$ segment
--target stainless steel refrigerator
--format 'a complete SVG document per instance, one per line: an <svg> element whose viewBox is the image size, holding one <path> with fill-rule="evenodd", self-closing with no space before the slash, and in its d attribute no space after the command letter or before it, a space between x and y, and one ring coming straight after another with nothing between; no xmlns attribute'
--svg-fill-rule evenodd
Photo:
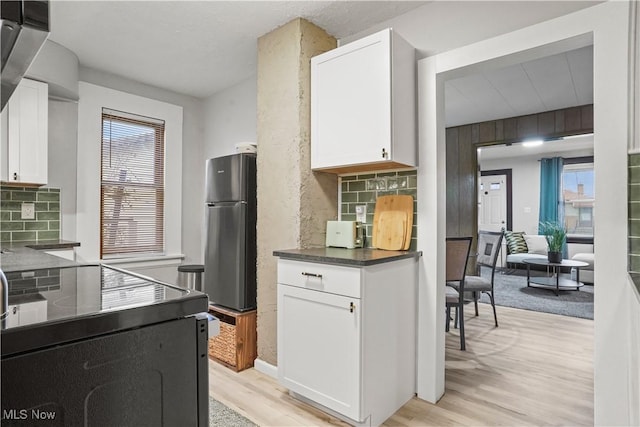
<svg viewBox="0 0 640 427"><path fill-rule="evenodd" d="M252 153L241 153L207 160L206 169L206 235L204 285L203 291L208 294L210 303L239 311L244 311L256 308L256 155Z"/></svg>

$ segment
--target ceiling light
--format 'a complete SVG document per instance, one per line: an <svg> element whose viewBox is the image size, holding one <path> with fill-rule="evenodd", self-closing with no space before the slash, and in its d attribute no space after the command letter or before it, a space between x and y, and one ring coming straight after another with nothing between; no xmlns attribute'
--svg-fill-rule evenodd
<svg viewBox="0 0 640 427"><path fill-rule="evenodd" d="M537 140L531 140L525 141L521 144L525 147L533 147L542 145L544 142L543 140L539 139Z"/></svg>

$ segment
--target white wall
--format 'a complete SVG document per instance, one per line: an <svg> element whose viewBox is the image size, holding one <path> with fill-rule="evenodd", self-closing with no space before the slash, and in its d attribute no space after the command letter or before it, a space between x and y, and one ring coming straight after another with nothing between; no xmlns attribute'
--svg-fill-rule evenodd
<svg viewBox="0 0 640 427"><path fill-rule="evenodd" d="M612 1L498 37L424 59L419 61L420 167L418 174L418 200L428 206L418 209L418 246L422 251L436 254L423 257L420 281L419 356L428 362L438 363L437 370L419 360L418 395L436 401L445 389L441 373L444 369L443 350L443 325L438 320L444 310L444 251L440 231L446 211L441 194L445 192L444 163L441 155L445 142L443 114L444 108L443 89L445 80L466 72L473 72L476 64L504 65L577 48L592 40L594 48L594 122L595 192L599 200L594 210L599 224L595 231L595 251L598 267L595 273L595 283L607 283L606 292L596 290L594 312L595 328L594 381L595 397L595 425L631 425L637 419L639 379L630 375L639 361L630 358L629 287L627 268L627 217L628 57L629 3Z"/></svg>
<svg viewBox="0 0 640 427"><path fill-rule="evenodd" d="M76 192L78 107L77 103L53 100L49 100L48 105L49 109L48 156L48 187L59 188L61 197L60 206L61 219L60 232L61 239L73 241L79 241L76 232Z"/></svg>
<svg viewBox="0 0 640 427"><path fill-rule="evenodd" d="M204 159L227 155L235 153L235 144L241 142L257 142L256 130L257 116L257 82L256 75L236 85L207 98L204 102Z"/></svg>
<svg viewBox="0 0 640 427"><path fill-rule="evenodd" d="M540 161L541 157L552 157L559 156L567 158L593 155L592 151L566 151L558 153L547 153L543 155L525 156L485 160L480 161L481 171L512 169L512 231L524 231L528 234L538 234L540 191Z"/></svg>

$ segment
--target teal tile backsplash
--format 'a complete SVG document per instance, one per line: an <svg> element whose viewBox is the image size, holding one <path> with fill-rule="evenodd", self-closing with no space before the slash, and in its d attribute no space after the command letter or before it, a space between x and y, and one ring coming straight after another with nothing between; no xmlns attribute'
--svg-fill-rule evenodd
<svg viewBox="0 0 640 427"><path fill-rule="evenodd" d="M640 153L635 154L630 154L628 160L629 170L628 177L629 181L628 186L628 196L629 200L628 213L629 222L628 226L629 244L629 271L635 273L640 273Z"/></svg>
<svg viewBox="0 0 640 427"><path fill-rule="evenodd" d="M0 186L0 242L16 242L40 240L58 240L60 236L60 190L53 188L40 188ZM22 206L25 202L34 204L35 219L22 219Z"/></svg>
<svg viewBox="0 0 640 427"><path fill-rule="evenodd" d="M359 175L342 176L340 187L341 213L340 220L356 221L356 205L367 205L366 233L366 246L371 247L372 226L376 200L378 196L396 194L407 194L413 196L414 202L414 214L410 250L416 250L417 246L417 170L389 172L370 173Z"/></svg>

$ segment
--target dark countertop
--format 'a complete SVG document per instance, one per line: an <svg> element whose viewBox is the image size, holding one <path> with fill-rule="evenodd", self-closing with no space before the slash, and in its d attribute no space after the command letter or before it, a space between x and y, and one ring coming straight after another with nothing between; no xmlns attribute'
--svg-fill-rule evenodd
<svg viewBox="0 0 640 427"><path fill-rule="evenodd" d="M0 257L0 267L5 273L9 272L48 268L55 268L73 266L79 263L66 259L45 253L44 250L63 249L72 248L81 245L77 242L58 240L53 241L47 240L46 241L28 242L0 243L1 250Z"/></svg>
<svg viewBox="0 0 640 427"><path fill-rule="evenodd" d="M79 242L63 240L39 240L37 241L29 241L9 243L0 243L0 246L4 249L10 249L14 247L26 247L34 249L43 250L68 249L81 246Z"/></svg>
<svg viewBox="0 0 640 427"><path fill-rule="evenodd" d="M277 250L273 252L273 255L284 259L350 266L367 266L411 258L416 258L422 255L422 251L392 251L368 248L361 248L351 249L322 247L320 248L298 249Z"/></svg>

